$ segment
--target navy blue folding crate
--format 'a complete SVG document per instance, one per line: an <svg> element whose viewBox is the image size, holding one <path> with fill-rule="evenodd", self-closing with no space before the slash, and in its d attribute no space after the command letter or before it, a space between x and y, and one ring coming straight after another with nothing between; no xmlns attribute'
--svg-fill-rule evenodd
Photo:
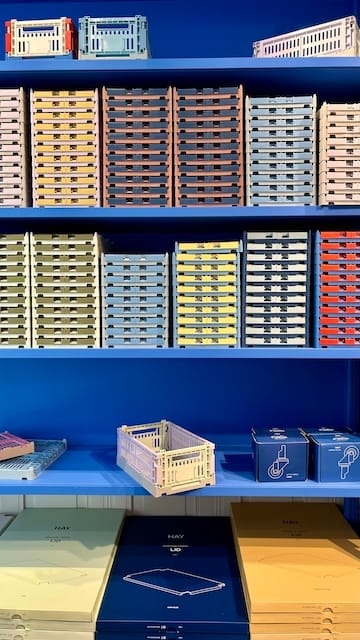
<svg viewBox="0 0 360 640"><path fill-rule="evenodd" d="M207 205L239 205L240 201L238 196L234 196L226 197L221 195L218 197L210 197L203 196L199 197L181 196L180 199L180 206L194 206L206 204Z"/></svg>
<svg viewBox="0 0 360 640"><path fill-rule="evenodd" d="M238 86L224 87L220 86L221 87L212 87L190 88L177 88L176 90L179 96L205 96L218 97L224 94L232 94L237 95L239 88Z"/></svg>
<svg viewBox="0 0 360 640"><path fill-rule="evenodd" d="M121 143L117 143L117 148L119 151L136 152L137 155L140 150L143 153L147 153L153 151L166 151L166 143L146 141L147 142L137 142L133 143L127 139L126 142Z"/></svg>
<svg viewBox="0 0 360 640"><path fill-rule="evenodd" d="M224 143L229 142L238 141L239 137L239 132L234 131L234 134L230 131L220 129L216 128L217 129L203 130L197 131L189 130L189 131L181 129L177 132L178 140L185 141L201 142L204 141L219 142Z"/></svg>
<svg viewBox="0 0 360 640"><path fill-rule="evenodd" d="M132 206L136 207L141 206L168 206L167 197L147 198L145 194L143 197L113 196L107 199L107 206L112 207Z"/></svg>
<svg viewBox="0 0 360 640"><path fill-rule="evenodd" d="M181 186L185 186L189 183L195 183L201 185L201 183L209 183L222 185L222 183L229 183L235 185L237 185L239 181L239 174L236 172L232 172L231 175L223 175L219 174L215 175L211 173L204 175L200 176L196 175L181 175L177 178Z"/></svg>
<svg viewBox="0 0 360 640"><path fill-rule="evenodd" d="M177 150L182 151L197 151L200 153L205 151L207 152L211 151L215 153L223 152L227 153L230 151L239 151L239 141L228 141L222 142L215 140L208 142L201 140L197 140L193 142L189 142L189 139L185 139L182 143L181 141L183 137L179 136L179 141L176 146Z"/></svg>
<svg viewBox="0 0 360 640"><path fill-rule="evenodd" d="M202 183L192 186L180 185L179 191L180 197L187 195L195 194L200 197L203 195L205 196L210 195L216 196L218 191L218 196L222 196L226 193L231 194L237 194L240 190L237 184L229 186L230 185L224 185L215 183L209 186Z"/></svg>
<svg viewBox="0 0 360 640"><path fill-rule="evenodd" d="M189 120L182 118L176 122L177 131L193 129L205 129L219 130L223 129L239 134L239 124L237 118L233 118L218 120L214 119L208 120L195 119Z"/></svg>
<svg viewBox="0 0 360 640"><path fill-rule="evenodd" d="M96 628L98 640L111 640L131 633L131 637L145 638L151 635L181 638L185 640L204 638L232 638L239 640L249 640L249 626L229 518L221 517L216 518L193 516L154 516L145 518L140 516L128 516L125 521L117 551L98 616Z"/></svg>

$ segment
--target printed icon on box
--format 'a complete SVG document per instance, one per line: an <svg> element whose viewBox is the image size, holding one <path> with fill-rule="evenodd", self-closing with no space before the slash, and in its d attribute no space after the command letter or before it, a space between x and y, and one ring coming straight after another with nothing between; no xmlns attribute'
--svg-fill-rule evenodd
<svg viewBox="0 0 360 640"><path fill-rule="evenodd" d="M287 456L287 449L285 444L282 444L277 454L276 458L268 468L268 475L273 479L278 479L283 476L284 470L289 463L289 459Z"/></svg>
<svg viewBox="0 0 360 640"><path fill-rule="evenodd" d="M351 465L358 459L360 453L359 448L353 445L349 445L351 446L346 447L343 454L342 458L338 461L338 465L340 468L340 476L342 480L346 479L347 475L349 474Z"/></svg>

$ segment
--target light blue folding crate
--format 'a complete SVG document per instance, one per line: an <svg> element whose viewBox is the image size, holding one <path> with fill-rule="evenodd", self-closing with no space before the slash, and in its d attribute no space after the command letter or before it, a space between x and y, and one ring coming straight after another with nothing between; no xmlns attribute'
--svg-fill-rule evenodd
<svg viewBox="0 0 360 640"><path fill-rule="evenodd" d="M150 51L148 35L148 24L146 16L136 15L131 17L117 17L93 18L89 16L85 16L79 19L79 46L78 55L79 59L110 58L137 58L146 59L150 57Z"/></svg>

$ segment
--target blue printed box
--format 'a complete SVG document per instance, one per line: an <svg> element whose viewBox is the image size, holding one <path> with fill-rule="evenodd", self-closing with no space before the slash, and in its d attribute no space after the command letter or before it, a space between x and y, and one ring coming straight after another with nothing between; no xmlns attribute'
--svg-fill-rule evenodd
<svg viewBox="0 0 360 640"><path fill-rule="evenodd" d="M337 432L332 434L312 434L310 437L312 468L313 479L319 482L335 482L360 481L360 436L351 433L341 432Z"/></svg>
<svg viewBox="0 0 360 640"><path fill-rule="evenodd" d="M303 481L307 479L308 475L308 458L309 442L306 436L298 429L289 429L285 431L273 431L269 429L253 431L252 436L256 480L260 482L284 482Z"/></svg>

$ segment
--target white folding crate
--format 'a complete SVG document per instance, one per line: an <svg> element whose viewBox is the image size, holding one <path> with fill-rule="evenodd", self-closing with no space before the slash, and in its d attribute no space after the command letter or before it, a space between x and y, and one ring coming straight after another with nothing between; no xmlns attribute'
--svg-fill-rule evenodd
<svg viewBox="0 0 360 640"><path fill-rule="evenodd" d="M356 17L350 16L284 34L278 36L267 38L253 43L253 57L287 57L358 56L360 49L360 35Z"/></svg>
<svg viewBox="0 0 360 640"><path fill-rule="evenodd" d="M117 464L155 497L172 494L215 484L215 444L167 420L162 420L158 422L128 426L124 425L117 429Z"/></svg>
<svg viewBox="0 0 360 640"><path fill-rule="evenodd" d="M18 57L22 58L31 57L43 57L66 56L74 57L76 50L76 33L75 26L72 20L66 17L62 17L58 19L40 20L24 20L20 21L15 19L10 20L5 23L5 52L7 57Z"/></svg>

